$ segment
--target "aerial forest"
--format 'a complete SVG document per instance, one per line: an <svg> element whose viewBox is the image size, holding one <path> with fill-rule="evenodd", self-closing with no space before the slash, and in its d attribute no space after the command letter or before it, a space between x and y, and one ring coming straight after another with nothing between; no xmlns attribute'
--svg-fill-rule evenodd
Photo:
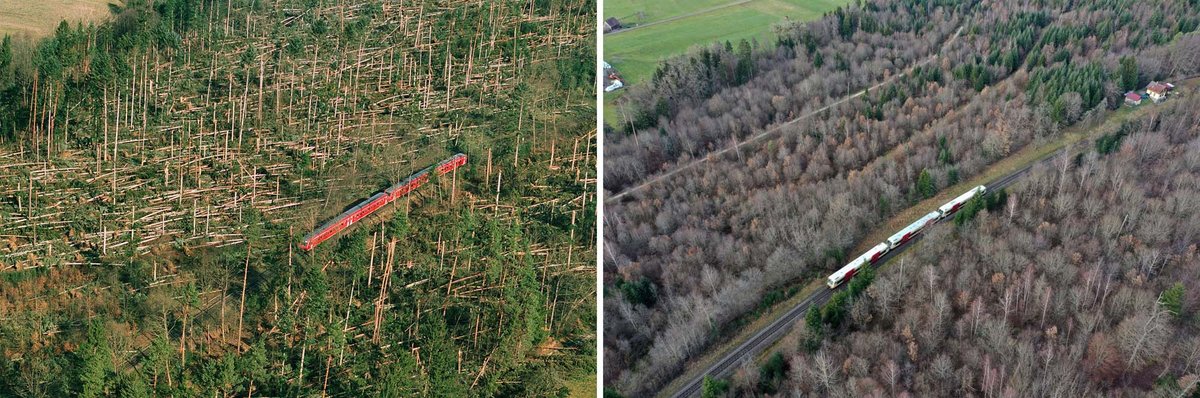
<svg viewBox="0 0 1200 398"><path fill-rule="evenodd" d="M1200 390L1200 270L1197 247L1200 231L1200 204L1196 198L1200 179L1200 142L1200 99L1190 98L1140 120L1124 124L1075 157L1062 151L1014 186L994 210L981 210L965 223L938 225L912 252L875 279L860 298L845 304L844 322L804 322L782 341L776 368L745 366L734 375L726 393L778 394L787 392L831 396L1144 396L1195 396Z"/></svg>
<svg viewBox="0 0 1200 398"><path fill-rule="evenodd" d="M596 348L595 225L596 140L593 0L472 2L465 1L257 0L131 0L110 5L111 14L100 24L61 23L51 36L36 40L4 36L0 52L0 396L45 397L380 396L567 396L571 385L594 383ZM438 177L310 252L298 248L304 234L375 193L457 153L470 157L466 166Z"/></svg>
<svg viewBox="0 0 1200 398"><path fill-rule="evenodd" d="M844 265L881 224L946 188L978 176L1011 155L1126 118L1129 138L1103 140L1106 151L1123 153L1139 131L1157 131L1168 126L1143 127L1144 114L1176 101L1130 109L1122 103L1126 92L1156 81L1190 82L1200 71L1200 8L1196 2L1104 0L1020 2L866 1L840 8L813 22L781 27L774 42L711 43L662 64L650 83L629 88L617 110L621 125L605 126L604 235L605 386L610 395L641 396L658 391L707 350L724 343L766 308ZM1173 366L1185 352L1172 348L1133 362L1116 335L1150 319L1164 323L1158 338L1190 330L1151 305L1186 269L1187 221L1131 219L1109 240L1077 228L1068 237L1042 238L1065 219L1091 228L1119 210L1070 214L1074 206L1108 209L1107 200L1066 188L1048 191L1020 184L998 207L1016 203L1014 225L999 225L996 213L951 224L966 225L952 235L934 231L944 249L905 260L906 294L894 293L883 313L871 287L849 311L852 325L823 331L836 341L813 353L803 325L797 325L792 350L762 368L752 364L735 377L728 393L846 395L891 394L877 367L886 353L899 370L895 393L966 395L1037 395L1049 391L1012 375L1043 368L1050 358L1068 365L1069 346L1103 332L1116 370L1102 377L1080 376L1067 391L1086 395L1149 390L1195 368ZM968 261L946 269L945 262L985 257L981 235L960 243L954 236L994 234L985 247L1016 237L999 229L1027 229L1032 245L1063 252L1061 263L1033 254L976 282L954 272L982 273ZM1007 288L1027 302L1028 311L990 316L996 336L1006 336L1006 353L981 351L975 330L956 345L943 344L976 297L991 312ZM1128 170L1107 172L1146 186L1142 196L1175 197L1163 190L1189 186L1174 175L1129 164ZM926 271L938 267L933 292L943 298L944 334L922 341L934 304ZM1067 300L1073 287L1098 278L1111 290L1089 293L1087 306ZM1091 298L1114 294L1131 285L1121 311L1107 312L1111 302L1091 304ZM1130 260L1157 252L1155 271L1129 272ZM1087 164L1092 175L1115 166L1088 156L1070 160L1072 168ZM830 366L827 379L815 379L810 372L817 354ZM928 368L941 354L940 369L949 367L953 382L935 378ZM899 283L895 265L876 276L876 284ZM1045 336L1045 329L1056 326L1059 344L1046 353ZM1044 322L1037 308L1048 293L1053 307ZM1060 208L1043 227L1041 204ZM890 350L910 341L917 342L917 354ZM1141 204L1129 197L1112 202L1113 209ZM1154 245L1141 244L1140 230L1157 235ZM869 373L883 389L859 382ZM1012 351L1017 341L1029 345L1026 351ZM1184 308L1197 293L1184 291ZM1080 268L1062 275L1064 263ZM1080 249L1074 239L1094 239ZM859 328L864 332L845 336L846 328ZM987 292L965 289L996 285ZM1089 185L1088 192L1111 192ZM900 334L908 325L913 339Z"/></svg>

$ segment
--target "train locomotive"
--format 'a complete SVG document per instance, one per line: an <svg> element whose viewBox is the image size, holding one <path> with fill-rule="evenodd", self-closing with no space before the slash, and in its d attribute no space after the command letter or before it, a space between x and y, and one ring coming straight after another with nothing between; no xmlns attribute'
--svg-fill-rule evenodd
<svg viewBox="0 0 1200 398"><path fill-rule="evenodd" d="M439 175L444 175L467 163L467 155L458 153L434 166L428 167L417 172L400 182L374 195L323 224L319 227L304 237L300 245L301 250L309 251L361 219L365 218L386 205L415 190L428 181L431 172L435 172Z"/></svg>
<svg viewBox="0 0 1200 398"><path fill-rule="evenodd" d="M903 228L891 236L885 241L873 247L832 274L827 279L826 284L830 289L834 289L854 276L863 265L875 263L888 252L903 245L930 226L954 213L970 200L985 193L987 189L982 185L971 189L955 198Z"/></svg>

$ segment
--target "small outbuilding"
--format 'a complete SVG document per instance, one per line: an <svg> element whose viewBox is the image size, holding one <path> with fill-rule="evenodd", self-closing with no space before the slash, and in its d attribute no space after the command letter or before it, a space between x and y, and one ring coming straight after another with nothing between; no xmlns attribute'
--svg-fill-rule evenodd
<svg viewBox="0 0 1200 398"><path fill-rule="evenodd" d="M605 20L604 32L607 33L617 30L621 29L622 26L618 19L614 17L610 17Z"/></svg>
<svg viewBox="0 0 1200 398"><path fill-rule="evenodd" d="M1142 98L1138 93L1132 91L1125 94L1125 103L1132 106L1140 105Z"/></svg>

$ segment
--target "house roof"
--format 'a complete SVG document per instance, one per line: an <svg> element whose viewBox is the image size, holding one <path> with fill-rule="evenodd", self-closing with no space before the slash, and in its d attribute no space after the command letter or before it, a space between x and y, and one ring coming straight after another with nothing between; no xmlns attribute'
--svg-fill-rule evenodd
<svg viewBox="0 0 1200 398"><path fill-rule="evenodd" d="M610 26L616 26L620 24L618 19L614 17L611 17L606 19L606 23Z"/></svg>
<svg viewBox="0 0 1200 398"><path fill-rule="evenodd" d="M1147 91L1150 92L1162 93L1166 91L1168 87L1160 83L1153 83L1147 86Z"/></svg>
<svg viewBox="0 0 1200 398"><path fill-rule="evenodd" d="M1130 92L1125 95L1126 100L1136 101L1140 101L1141 100L1141 96L1134 92Z"/></svg>

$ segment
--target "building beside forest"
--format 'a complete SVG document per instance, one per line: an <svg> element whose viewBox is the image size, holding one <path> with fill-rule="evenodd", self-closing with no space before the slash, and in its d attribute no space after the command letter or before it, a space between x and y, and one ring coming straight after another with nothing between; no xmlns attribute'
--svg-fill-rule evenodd
<svg viewBox="0 0 1200 398"><path fill-rule="evenodd" d="M604 33L608 33L622 28L622 26L618 19L614 17L610 17L605 20Z"/></svg>
<svg viewBox="0 0 1200 398"><path fill-rule="evenodd" d="M1138 93L1131 91L1125 94L1125 103L1132 106L1140 105L1142 98Z"/></svg>
<svg viewBox="0 0 1200 398"><path fill-rule="evenodd" d="M1152 82L1147 86L1146 90L1150 98L1155 102L1159 102L1166 99L1168 89L1168 85L1157 82Z"/></svg>

